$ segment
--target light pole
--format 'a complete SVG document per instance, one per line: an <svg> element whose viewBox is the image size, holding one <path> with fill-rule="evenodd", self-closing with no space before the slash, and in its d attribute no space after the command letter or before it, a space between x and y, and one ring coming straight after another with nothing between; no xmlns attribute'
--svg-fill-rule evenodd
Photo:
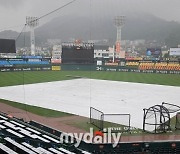
<svg viewBox="0 0 180 154"><path fill-rule="evenodd" d="M36 28L39 24L39 20L38 17L26 17L26 25L30 27L31 35L31 55L34 56L35 56L35 36L34 32L35 26Z"/></svg>
<svg viewBox="0 0 180 154"><path fill-rule="evenodd" d="M125 23L125 16L116 16L114 19L114 25L115 25L117 29L117 33L116 46L116 51L118 54L121 50L121 30Z"/></svg>

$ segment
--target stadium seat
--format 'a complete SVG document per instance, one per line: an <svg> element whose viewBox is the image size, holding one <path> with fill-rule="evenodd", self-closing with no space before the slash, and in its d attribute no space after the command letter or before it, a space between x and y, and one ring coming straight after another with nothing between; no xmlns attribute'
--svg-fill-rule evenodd
<svg viewBox="0 0 180 154"><path fill-rule="evenodd" d="M139 64L139 62L128 62L127 61L126 66L138 66Z"/></svg>
<svg viewBox="0 0 180 154"><path fill-rule="evenodd" d="M19 154L17 153L5 145L1 143L0 144L0 153L3 154Z"/></svg>
<svg viewBox="0 0 180 154"><path fill-rule="evenodd" d="M37 154L35 152L27 148L21 144L20 144L8 137L4 138L4 139L6 143L6 146L10 147L8 148L16 149L16 152L20 153L33 154Z"/></svg>
<svg viewBox="0 0 180 154"><path fill-rule="evenodd" d="M148 70L152 69L157 70L169 70L176 71L180 70L180 64L176 63L172 63L163 62L159 63L140 63L139 65L139 69L142 70Z"/></svg>
<svg viewBox="0 0 180 154"><path fill-rule="evenodd" d="M140 63L139 68L141 70L149 70L154 68L154 63L149 63L151 62L147 63Z"/></svg>
<svg viewBox="0 0 180 154"><path fill-rule="evenodd" d="M12 65L22 65L26 64L26 61L21 61L15 60L13 62L13 60L8 62Z"/></svg>
<svg viewBox="0 0 180 154"><path fill-rule="evenodd" d="M142 153L161 154L171 154L175 153L180 154L180 141L172 141L166 140L168 141L154 142L145 142L141 141L135 142L122 142L118 143L117 147L113 148L111 144L90 144L83 142L81 143L80 147L76 148L73 144L67 143L59 143L58 138L61 132L59 131L44 125L37 122L33 122L31 121L27 123L13 117L8 117L8 115L2 114L0 112L0 127L1 131L0 136L0 153L19 154L24 154L29 153L33 154L35 153L58 154L88 154L92 153L97 154L137 154ZM49 140L51 142L47 142L41 138ZM56 133L52 134L53 130ZM36 136L33 135L36 134Z"/></svg>
<svg viewBox="0 0 180 154"><path fill-rule="evenodd" d="M5 60L0 60L0 66L12 65L7 61Z"/></svg>

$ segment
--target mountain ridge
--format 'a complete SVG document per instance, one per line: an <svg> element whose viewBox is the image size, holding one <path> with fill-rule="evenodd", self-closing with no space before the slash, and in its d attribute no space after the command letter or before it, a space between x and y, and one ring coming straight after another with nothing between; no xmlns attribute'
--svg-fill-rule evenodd
<svg viewBox="0 0 180 154"><path fill-rule="evenodd" d="M66 16L57 17L48 22L41 26L35 29L36 40L36 44L40 45L40 44L44 43L49 39L60 39L63 41L68 41L72 38L76 38L81 39L86 41L89 40L99 40L108 39L111 44L115 42L116 36L116 28L113 23L113 18L109 17L103 18L94 18L90 19L86 17L74 17L66 15ZM171 42L170 38L173 34L178 32L180 25L179 23L172 21L166 21L162 19L149 14L133 14L133 15L126 17L126 21L124 26L122 29L122 40L135 40L139 39L150 40L156 40L160 42L166 42L170 46L167 42ZM12 38L19 33L12 31L4 31L0 33L1 39L3 36L7 38L9 37ZM29 41L29 33L28 32L21 34L26 36L26 41ZM18 44L22 44L23 38L22 36L18 39L21 39ZM178 37L175 39L180 39ZM30 43L25 43L28 45Z"/></svg>

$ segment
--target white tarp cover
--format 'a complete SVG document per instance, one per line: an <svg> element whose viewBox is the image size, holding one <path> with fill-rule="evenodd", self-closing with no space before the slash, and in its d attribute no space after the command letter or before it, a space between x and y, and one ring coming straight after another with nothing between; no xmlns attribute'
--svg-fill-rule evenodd
<svg viewBox="0 0 180 154"><path fill-rule="evenodd" d="M131 126L135 127L142 128L143 120L143 108L148 108L157 104L164 102L180 105L180 87L159 85L151 84L133 83L127 82L113 81L90 79L73 79L75 80L70 80L51 82L15 86L1 87L0 90L0 98L13 101L24 103L31 105L43 107L75 114L78 115L89 117L89 111L91 106L100 110L106 113L112 113L131 114Z"/></svg>

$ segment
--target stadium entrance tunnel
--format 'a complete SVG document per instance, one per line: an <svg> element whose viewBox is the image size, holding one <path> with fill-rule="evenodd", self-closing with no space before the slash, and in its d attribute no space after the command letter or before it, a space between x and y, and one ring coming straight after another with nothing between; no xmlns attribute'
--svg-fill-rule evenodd
<svg viewBox="0 0 180 154"><path fill-rule="evenodd" d="M142 109L144 110L143 125L143 131L149 132L152 133L164 133L170 130L171 130L171 113L175 113L180 110L180 107L176 105L167 103L164 103L164 102L160 105L155 105L147 109ZM177 117L176 119L176 125L177 123Z"/></svg>

